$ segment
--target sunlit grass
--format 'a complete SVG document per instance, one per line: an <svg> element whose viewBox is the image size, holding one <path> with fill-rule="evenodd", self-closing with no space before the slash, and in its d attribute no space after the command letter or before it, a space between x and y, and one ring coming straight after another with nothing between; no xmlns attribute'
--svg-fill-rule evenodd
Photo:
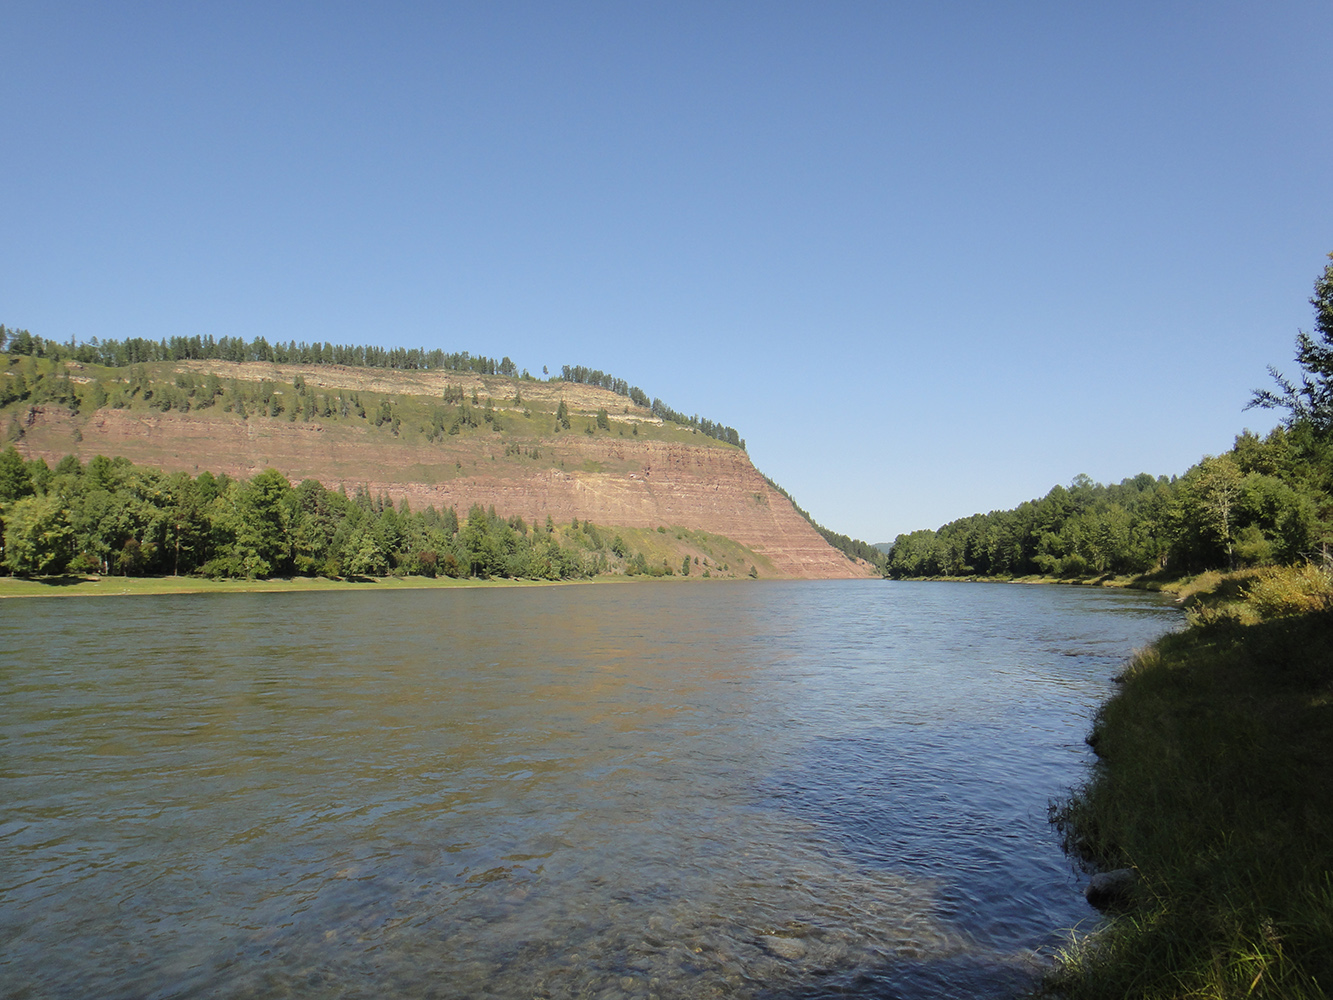
<svg viewBox="0 0 1333 1000"><path fill-rule="evenodd" d="M1187 590L1195 608L1192 627L1139 654L1124 674L1122 691L1099 711L1091 738L1100 759L1088 783L1054 813L1069 848L1099 869L1131 868L1139 875L1137 889L1124 914L1066 951L1047 988L1050 995L1080 998L1326 998L1333 976L1333 762L1333 615L1327 609L1328 580L1316 569L1299 567L1217 577Z"/></svg>

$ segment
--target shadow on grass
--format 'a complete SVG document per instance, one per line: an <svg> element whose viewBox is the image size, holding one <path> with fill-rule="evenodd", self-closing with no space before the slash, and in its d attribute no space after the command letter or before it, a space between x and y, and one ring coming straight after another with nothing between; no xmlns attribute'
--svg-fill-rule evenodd
<svg viewBox="0 0 1333 1000"><path fill-rule="evenodd" d="M58 587L68 587L99 582L105 577L89 577L73 575L62 575L60 576L38 577L15 577L19 579L47 586Z"/></svg>

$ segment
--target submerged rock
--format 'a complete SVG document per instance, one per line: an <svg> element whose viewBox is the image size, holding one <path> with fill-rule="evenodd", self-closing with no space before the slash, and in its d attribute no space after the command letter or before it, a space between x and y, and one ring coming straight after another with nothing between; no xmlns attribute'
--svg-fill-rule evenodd
<svg viewBox="0 0 1333 1000"><path fill-rule="evenodd" d="M803 958L807 950L805 944L799 940L771 935L765 935L760 938L761 943L771 953L779 957L793 961Z"/></svg>

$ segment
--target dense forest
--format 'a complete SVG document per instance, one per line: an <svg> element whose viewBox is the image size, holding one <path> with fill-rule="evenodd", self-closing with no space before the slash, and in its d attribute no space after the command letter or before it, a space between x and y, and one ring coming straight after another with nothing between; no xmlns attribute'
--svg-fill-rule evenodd
<svg viewBox="0 0 1333 1000"><path fill-rule="evenodd" d="M40 459L25 461L12 446L0 454L0 534L4 542L0 573L19 575L99 574L154 575L195 574L212 578L260 578L291 575L358 578L412 575L547 580L584 578L607 572L649 576L690 575L690 561L678 566L633 549L618 532L575 520L568 525L529 525L520 517L504 518L475 505L461 521L454 509L412 511L405 500L397 506L362 489L350 496L307 479L293 488L277 470L267 470L246 481L210 474L171 474L99 456L83 465L71 455L52 468ZM729 563L703 558L702 574L732 572ZM722 542L695 532L689 541L707 553Z"/></svg>
<svg viewBox="0 0 1333 1000"><path fill-rule="evenodd" d="M1263 438L1246 430L1226 454L1206 457L1182 475L1168 478L1142 474L1113 485L1096 484L1084 475L1016 508L957 519L935 530L921 530L898 536L888 554L886 573L894 578L946 576L1010 577L1032 575L1068 578L1110 574L1185 573L1328 558L1333 537L1333 267L1331 263L1315 284L1316 335L1299 333L1296 360L1303 373L1296 383L1270 368L1276 389L1256 391L1249 406L1287 410L1283 423Z"/></svg>

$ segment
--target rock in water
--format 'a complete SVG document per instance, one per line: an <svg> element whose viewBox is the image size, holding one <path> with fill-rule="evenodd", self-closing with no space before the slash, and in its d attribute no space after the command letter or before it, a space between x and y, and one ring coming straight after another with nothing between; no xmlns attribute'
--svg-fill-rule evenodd
<svg viewBox="0 0 1333 1000"><path fill-rule="evenodd" d="M1094 874L1085 890L1085 898L1090 905L1102 911L1122 909L1127 906L1137 882L1137 875L1134 870L1126 868Z"/></svg>
<svg viewBox="0 0 1333 1000"><path fill-rule="evenodd" d="M801 941L789 938L780 937L773 935L761 936L760 941L769 952L781 958L793 961L801 959L806 954L806 947Z"/></svg>

